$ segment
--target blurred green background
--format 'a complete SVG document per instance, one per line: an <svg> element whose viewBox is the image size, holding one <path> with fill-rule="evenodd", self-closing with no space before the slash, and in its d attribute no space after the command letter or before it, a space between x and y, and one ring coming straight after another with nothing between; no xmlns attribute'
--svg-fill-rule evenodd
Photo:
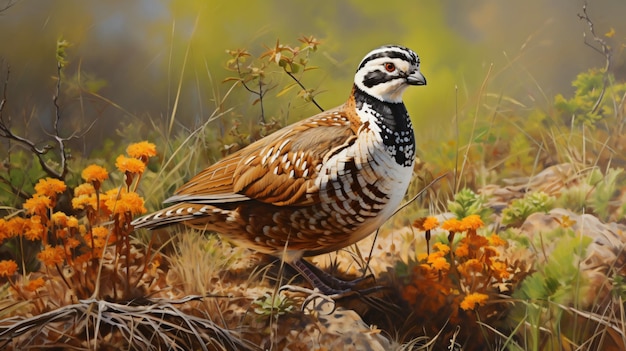
<svg viewBox="0 0 626 351"><path fill-rule="evenodd" d="M453 137L455 115L472 120L483 104L507 97L523 108L550 107L555 93L572 94L571 82L579 72L604 65L604 58L584 43L593 43L592 37L583 37L589 26L576 15L582 12L583 2L574 0L482 1L287 1L167 1L163 0L109 1L62 0L56 1L8 0L11 7L0 13L0 55L3 64L0 77L5 78L7 66L11 68L4 116L11 116L13 126L31 136L49 127L55 110L50 97L54 94L56 70L55 51L56 40L62 37L71 43L60 102L63 116L60 127L68 134L95 122L93 128L72 148L86 155L99 148L105 139L114 140L119 133L118 122L145 127L139 120L161 121L166 126L172 113L176 111L175 128L193 129L205 121L232 84L221 81L232 74L225 69L228 49L247 48L253 55L263 52L277 41L297 45L297 37L313 35L322 41L321 49L311 58L311 64L320 68L302 76L303 85L323 91L315 98L325 109L341 104L349 93L354 70L363 55L379 45L393 43L411 47L420 55L428 86L409 90L404 97L421 143L445 142ZM626 37L626 3L622 0L598 0L589 2L588 11L597 31L613 47L615 79L623 81L626 74L623 51ZM268 101L265 114L293 121L317 112L315 107L295 97L295 90L289 100ZM251 104L254 97L239 88L224 102L241 116L256 117L261 112ZM278 84L290 80L283 73L272 77ZM174 105L180 83L180 102ZM499 117L485 114L486 120Z"/></svg>

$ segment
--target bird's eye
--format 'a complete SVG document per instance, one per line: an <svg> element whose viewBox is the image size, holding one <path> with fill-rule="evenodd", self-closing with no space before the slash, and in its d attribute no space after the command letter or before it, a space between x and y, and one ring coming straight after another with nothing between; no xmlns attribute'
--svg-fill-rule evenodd
<svg viewBox="0 0 626 351"><path fill-rule="evenodd" d="M385 62L384 66L386 70L386 71L391 72L395 71L396 68L394 64L390 62L386 63Z"/></svg>

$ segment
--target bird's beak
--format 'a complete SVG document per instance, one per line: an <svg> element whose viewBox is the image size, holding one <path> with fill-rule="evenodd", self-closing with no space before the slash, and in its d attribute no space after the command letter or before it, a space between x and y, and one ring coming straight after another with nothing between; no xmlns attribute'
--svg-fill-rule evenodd
<svg viewBox="0 0 626 351"><path fill-rule="evenodd" d="M409 85L418 85L418 86L422 85L426 85L427 83L426 79L419 70L414 71L414 72L407 76L406 80Z"/></svg>

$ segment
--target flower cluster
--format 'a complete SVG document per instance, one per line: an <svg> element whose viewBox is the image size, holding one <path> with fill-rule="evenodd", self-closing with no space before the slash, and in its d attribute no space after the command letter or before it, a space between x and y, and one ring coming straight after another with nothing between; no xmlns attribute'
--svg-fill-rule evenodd
<svg viewBox="0 0 626 351"><path fill-rule="evenodd" d="M416 314L426 319L439 315L451 316L451 322L458 322L459 314L465 315L486 305L489 300L504 291L513 272L499 253L507 243L494 233L487 237L478 232L485 226L479 215L470 215L461 219L451 218L439 225L437 218L429 217L415 221L412 225L423 232L429 237L432 230L439 228L448 233L447 242L445 237L434 243L432 252L417 255L416 262L410 266L409 275L402 289L403 297L413 308ZM460 239L454 240L457 235L465 234Z"/></svg>
<svg viewBox="0 0 626 351"><path fill-rule="evenodd" d="M109 173L104 167L93 164L88 166L82 171L81 176L85 183L75 186L71 200L71 208L56 206L61 194L71 195L71 191L63 180L50 178L40 179L34 187L35 193L23 203L23 216L15 215L8 218L0 218L0 245L9 245L13 247L30 243L39 250L33 256L39 263L39 271L34 267L19 267L18 263L27 262L30 258L17 256L13 259L0 261L0 278L9 282L15 292L24 299L28 299L26 294L33 293L45 286L46 281L60 277L67 287L75 290L74 296L81 296L76 291L81 290L88 295L92 289L83 289L86 282L97 277L98 263L107 247L114 247L116 255L129 254L130 249L128 237L132 230L130 222L134 216L146 212L143 199L129 187L136 178L136 185L147 164L149 158L156 155L155 146L147 141L129 145L127 152L130 157L122 156L118 157L116 165L125 176L126 184L104 190L104 184L109 178ZM71 274L64 273L69 266Z"/></svg>

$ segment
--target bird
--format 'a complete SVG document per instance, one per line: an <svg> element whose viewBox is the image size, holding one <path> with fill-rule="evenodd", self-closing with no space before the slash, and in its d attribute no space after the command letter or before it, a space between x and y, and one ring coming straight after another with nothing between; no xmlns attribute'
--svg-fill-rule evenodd
<svg viewBox="0 0 626 351"><path fill-rule="evenodd" d="M219 160L193 177L164 202L173 205L134 220L131 224L136 228L153 229L177 223L198 229L216 232L234 244L277 257L293 267L324 294L342 291L353 285L341 284L336 289L338 279L330 278L303 258L341 250L373 233L398 209L411 181L416 152L415 137L411 120L403 101L403 94L408 87L426 85L426 77L420 72L420 57L408 47L386 44L367 53L357 67L351 92L345 103L280 129Z"/></svg>

